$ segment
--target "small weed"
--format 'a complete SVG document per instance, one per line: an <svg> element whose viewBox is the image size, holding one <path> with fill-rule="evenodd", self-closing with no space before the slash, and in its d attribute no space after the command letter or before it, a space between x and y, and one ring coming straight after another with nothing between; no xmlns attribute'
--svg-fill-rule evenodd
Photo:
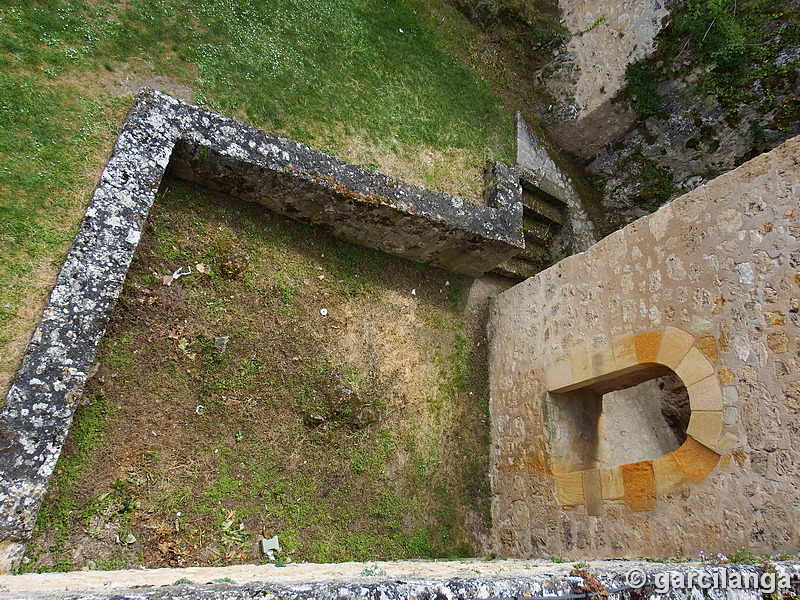
<svg viewBox="0 0 800 600"><path fill-rule="evenodd" d="M581 36L592 31L607 21L607 17L605 13L602 13L599 17L595 18L593 22L586 28L575 33L576 36Z"/></svg>
<svg viewBox="0 0 800 600"><path fill-rule="evenodd" d="M112 558L102 559L96 561L96 565L97 569L102 570L117 570L124 569L130 567L129 561L122 557L110 557Z"/></svg>
<svg viewBox="0 0 800 600"><path fill-rule="evenodd" d="M599 580L597 574L588 571L590 565L580 562L574 565L570 573L571 577L580 577L583 581L575 593L584 594L590 597L598 597L602 599L608 598L608 590L604 584Z"/></svg>
<svg viewBox="0 0 800 600"><path fill-rule="evenodd" d="M249 532L245 530L244 523L235 524L234 521L235 511L231 511L233 514L223 521L220 528L221 538L224 545L227 546L233 545L240 546L244 545L248 540L250 536Z"/></svg>
<svg viewBox="0 0 800 600"><path fill-rule="evenodd" d="M652 211L670 200L675 194L675 187L673 175L668 168L659 166L652 161L646 160L643 165L642 170L642 175L644 184L644 190L642 196L645 207Z"/></svg>
<svg viewBox="0 0 800 600"><path fill-rule="evenodd" d="M762 562L762 558L760 556L753 554L747 547L742 547L732 553L729 558L729 562L735 564L753 565Z"/></svg>
<svg viewBox="0 0 800 600"><path fill-rule="evenodd" d="M658 91L656 74L648 63L631 63L626 68L626 78L627 86L624 93L632 100L634 110L639 116L646 117L658 114L661 109L661 99Z"/></svg>
<svg viewBox="0 0 800 600"><path fill-rule="evenodd" d="M186 578L181 578L177 580L171 585L177 586L178 585L194 585L193 581Z"/></svg>
<svg viewBox="0 0 800 600"><path fill-rule="evenodd" d="M367 577L383 577L387 576L387 572L383 569L376 565L372 564L366 566L362 571L360 575Z"/></svg>

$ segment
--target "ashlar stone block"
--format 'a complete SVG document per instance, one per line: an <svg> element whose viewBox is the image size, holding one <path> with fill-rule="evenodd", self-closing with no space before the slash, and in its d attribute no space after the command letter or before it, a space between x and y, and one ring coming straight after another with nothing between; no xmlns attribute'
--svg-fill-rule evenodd
<svg viewBox="0 0 800 600"><path fill-rule="evenodd" d="M668 325L663 333L656 361L668 367L674 371L694 345L695 339L693 335L689 333L674 327Z"/></svg>
<svg viewBox="0 0 800 600"><path fill-rule="evenodd" d="M687 388L691 386L705 378L714 374L714 367L702 353L694 347L689 350L684 358L676 368L674 369Z"/></svg>
<svg viewBox="0 0 800 600"><path fill-rule="evenodd" d="M722 411L707 411L693 410L690 419L687 430L687 434L702 444L711 449L715 448L720 439L722 432Z"/></svg>
<svg viewBox="0 0 800 600"><path fill-rule="evenodd" d="M583 505L585 501L583 482L583 471L574 471L576 472L564 473L555 475L556 492L559 503L563 506L574 506Z"/></svg>
<svg viewBox="0 0 800 600"><path fill-rule="evenodd" d="M687 387L690 401L690 407L692 411L721 411L723 408L723 400L722 389L716 376L711 375L690 386Z"/></svg>

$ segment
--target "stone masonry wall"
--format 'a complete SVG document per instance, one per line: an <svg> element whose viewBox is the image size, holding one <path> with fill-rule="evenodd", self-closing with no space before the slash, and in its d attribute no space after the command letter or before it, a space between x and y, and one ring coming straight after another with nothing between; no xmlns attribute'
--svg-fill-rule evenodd
<svg viewBox="0 0 800 600"><path fill-rule="evenodd" d="M627 65L648 56L653 50L655 37L665 24L665 18L669 13L669 0L559 0L564 25L573 33L567 43L565 52L554 59L546 69L550 73L547 79L548 88L561 103L556 116L559 123L549 131L561 147L583 157L588 157L631 127L635 121L635 115L625 108L612 104L611 100L625 85L625 73Z"/></svg>
<svg viewBox="0 0 800 600"><path fill-rule="evenodd" d="M756 552L797 551L800 543L800 275L800 138L794 138L603 239L585 252L568 258L496 297L490 318L493 521L497 554L507 556L661 556L729 551L745 546ZM688 390L691 411L686 440L677 450L653 459L616 466L609 457L607 438L616 429L636 432L637 422L607 423L602 412L602 394L675 372Z"/></svg>
<svg viewBox="0 0 800 600"><path fill-rule="evenodd" d="M227 567L196 567L167 569L0 575L0 600L185 600L391 600L578 600L601 597L607 600L682 600L707 597L722 600L762 600L766 597L793 597L800 589L800 565L774 562L767 565L659 564L625 561L594 562L589 570L581 571L579 565L540 561L467 559L456 561L403 561L329 564L291 563L282 568L271 565L235 565Z"/></svg>

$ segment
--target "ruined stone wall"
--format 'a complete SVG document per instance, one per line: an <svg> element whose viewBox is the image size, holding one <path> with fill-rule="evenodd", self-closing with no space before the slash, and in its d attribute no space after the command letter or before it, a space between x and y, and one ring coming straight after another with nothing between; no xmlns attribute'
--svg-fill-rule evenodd
<svg viewBox="0 0 800 600"><path fill-rule="evenodd" d="M115 301L119 295L149 211L167 169L175 175L260 203L275 211L327 228L343 239L476 277L523 249L521 192L512 168L497 162L489 170L485 206L421 188L334 158L305 146L145 88L138 96L102 174L19 369L0 412L0 556L15 556L32 531L50 477L54 470Z"/></svg>
<svg viewBox="0 0 800 600"><path fill-rule="evenodd" d="M794 138L603 239L584 253L570 257L496 297L490 314L493 520L497 553L506 556L668 556L681 549L688 554L729 551L745 546L756 552L796 551L800 545L800 291L800 138ZM623 430L631 437L642 424L629 412L625 423L609 422L602 410L602 394L675 373L687 390L691 411L685 440L676 451L620 466L612 461L608 441Z"/></svg>

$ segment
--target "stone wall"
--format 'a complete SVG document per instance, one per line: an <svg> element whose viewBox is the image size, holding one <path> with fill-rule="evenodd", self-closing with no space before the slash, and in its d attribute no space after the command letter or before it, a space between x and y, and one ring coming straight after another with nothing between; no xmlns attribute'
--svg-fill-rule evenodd
<svg viewBox="0 0 800 600"><path fill-rule="evenodd" d="M668 0L559 0L563 23L572 34L563 53L558 56L545 69L549 74L546 78L548 89L560 100L561 106L558 113L559 124L551 128L550 132L560 146L582 157L588 157L634 125L636 116L625 107L613 104L611 100L625 85L625 73L627 65L648 56L653 50L655 38L664 25L664 19L669 13Z"/></svg>
<svg viewBox="0 0 800 600"><path fill-rule="evenodd" d="M761 600L768 598L793 597L800 589L800 565L774 562L767 565L704 564L700 563L660 564L623 561L593 562L591 566L549 561L467 559L456 561L405 561L327 564L291 563L282 568L272 565L235 565L227 567L201 567L7 575L0 575L0 600L42 599L111 600L246 600L257 599L314 600L576 600L599 598L610 600L679 600L708 597L723 600Z"/></svg>
<svg viewBox="0 0 800 600"><path fill-rule="evenodd" d="M493 518L497 553L506 556L668 556L681 549L688 554L723 552L745 546L755 552L796 551L800 545L800 319L800 138L795 138L700 187L551 268L497 296L490 314ZM630 411L624 424L609 422L603 413L602 395L674 373L687 388L691 412L685 440L678 449L658 457L620 465L613 462L609 438L623 428L629 436L648 425Z"/></svg>
<svg viewBox="0 0 800 600"><path fill-rule="evenodd" d="M519 111L516 116L516 159L521 178L529 178L542 191L559 199L567 206L569 233L569 240L564 240L561 244L563 249L559 257L564 257L579 251L585 250L596 241L594 229L571 177L560 168L553 159L543 141L535 132L531 130Z"/></svg>
<svg viewBox="0 0 800 600"><path fill-rule="evenodd" d="M521 230L522 209L518 179L511 168L497 162L490 168L485 204L475 204L444 193L436 193L337 159L303 145L150 90L141 91L99 181L18 372L7 395L0 418L0 555L13 555L32 531L48 481L55 467L112 308L120 292L150 208L169 165L173 173L262 204L278 212L331 229L340 238L476 277L524 248Z"/></svg>

